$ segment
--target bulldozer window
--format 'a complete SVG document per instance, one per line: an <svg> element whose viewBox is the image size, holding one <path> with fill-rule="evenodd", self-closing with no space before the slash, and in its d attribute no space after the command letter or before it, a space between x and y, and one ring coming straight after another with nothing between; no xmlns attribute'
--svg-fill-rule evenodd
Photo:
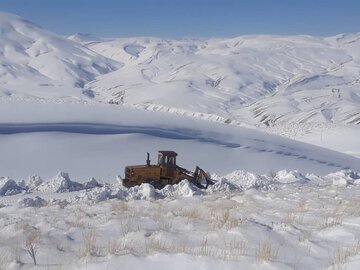
<svg viewBox="0 0 360 270"><path fill-rule="evenodd" d="M160 165L164 164L164 158L162 154L159 154L158 159L158 165Z"/></svg>
<svg viewBox="0 0 360 270"><path fill-rule="evenodd" d="M168 157L168 164L171 165L175 165L175 158L173 157Z"/></svg>

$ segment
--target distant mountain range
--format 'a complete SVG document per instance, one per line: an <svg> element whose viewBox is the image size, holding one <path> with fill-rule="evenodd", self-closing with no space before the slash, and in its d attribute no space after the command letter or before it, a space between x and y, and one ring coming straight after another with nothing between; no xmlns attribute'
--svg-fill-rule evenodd
<svg viewBox="0 0 360 270"><path fill-rule="evenodd" d="M149 110L160 111L215 121L264 127L269 127L291 123L333 123L360 124L360 34L346 34L324 38L308 36L244 36L228 39L223 38L211 39L166 39L147 37L104 39L96 38L90 35L78 34L66 38L52 33L32 23L17 16L0 12L0 98L76 100L117 104Z"/></svg>

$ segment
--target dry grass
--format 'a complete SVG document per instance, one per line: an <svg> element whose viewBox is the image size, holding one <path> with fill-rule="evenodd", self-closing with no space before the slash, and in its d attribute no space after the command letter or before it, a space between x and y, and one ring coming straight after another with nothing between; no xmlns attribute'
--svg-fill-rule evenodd
<svg viewBox="0 0 360 270"><path fill-rule="evenodd" d="M114 241L110 241L108 244L108 254L114 255L121 256L125 255L130 254L130 250L126 247L126 245L122 239Z"/></svg>
<svg viewBox="0 0 360 270"><path fill-rule="evenodd" d="M328 215L323 219L325 219L321 225L320 223L320 229L324 229L339 225L341 225L343 220L342 217L338 216L332 216Z"/></svg>
<svg viewBox="0 0 360 270"><path fill-rule="evenodd" d="M72 214L66 217L65 220L66 224L68 225L68 229L75 228L79 228L83 229L88 228L90 227L89 222L86 221L86 214L85 210L81 207L76 207L76 208L72 213Z"/></svg>
<svg viewBox="0 0 360 270"><path fill-rule="evenodd" d="M235 238L228 242L225 242L225 247L223 251L223 259L227 259L232 260L238 259L243 256L247 254L246 253L249 248L249 244L248 242L241 239L239 239Z"/></svg>
<svg viewBox="0 0 360 270"><path fill-rule="evenodd" d="M200 219L200 215L201 216L200 212L197 208L193 207L189 208L183 208L179 215L183 217L187 218L188 221L198 219Z"/></svg>
<svg viewBox="0 0 360 270"><path fill-rule="evenodd" d="M287 212L283 221L286 224L295 226L297 224L303 223L304 221L304 214L310 210L307 207L307 205L306 200L301 200L296 207L292 209Z"/></svg>
<svg viewBox="0 0 360 270"><path fill-rule="evenodd" d="M356 240L353 244L347 247L341 247L336 250L335 253L330 256L330 269L335 270L340 270L345 269L345 266L348 261L350 257L356 256L360 254L360 240Z"/></svg>
<svg viewBox="0 0 360 270"><path fill-rule="evenodd" d="M275 247L270 241L266 241L266 242L260 244L258 248L255 253L255 257L256 261L262 263L262 262L273 261L277 258L279 249L279 247Z"/></svg>
<svg viewBox="0 0 360 270"><path fill-rule="evenodd" d="M94 256L98 257L102 255L101 253L102 249L98 244L97 241L97 235L95 230L91 230L84 233L83 234L82 243L79 252L80 257L83 258L89 256Z"/></svg>
<svg viewBox="0 0 360 270"><path fill-rule="evenodd" d="M294 225L295 221L297 217L297 215L295 211L296 210L292 210L288 212L287 213L283 221L285 224Z"/></svg>
<svg viewBox="0 0 360 270"><path fill-rule="evenodd" d="M231 218L230 211L231 210L225 209L226 210L218 209L216 210L212 210L210 213L210 225L213 230L223 229L228 230L239 226L242 222L243 221L232 217Z"/></svg>
<svg viewBox="0 0 360 270"><path fill-rule="evenodd" d="M138 219L133 218L129 218L131 219L128 219L120 221L119 227L121 235L124 236L131 232L136 232L140 231L141 227L137 220Z"/></svg>
<svg viewBox="0 0 360 270"><path fill-rule="evenodd" d="M174 253L175 249L173 248L175 247L173 243L170 241L166 241L160 237L156 236L151 236L150 238L146 240L145 245L145 250L146 254L161 253L165 252L168 253Z"/></svg>
<svg viewBox="0 0 360 270"><path fill-rule="evenodd" d="M112 213L123 216L123 214L129 210L129 207L127 203L123 201L116 201L111 203L111 209Z"/></svg>
<svg viewBox="0 0 360 270"><path fill-rule="evenodd" d="M196 256L200 256L215 257L219 257L219 249L213 246L209 245L207 237L204 237L200 244L200 246L192 248L187 248L185 252L185 253Z"/></svg>

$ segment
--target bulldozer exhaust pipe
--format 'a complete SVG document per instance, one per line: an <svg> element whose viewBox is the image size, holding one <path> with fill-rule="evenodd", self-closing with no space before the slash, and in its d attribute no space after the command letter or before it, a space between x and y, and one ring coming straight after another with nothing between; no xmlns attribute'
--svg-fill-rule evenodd
<svg viewBox="0 0 360 270"><path fill-rule="evenodd" d="M147 166L150 166L150 155L147 151L147 158L146 162Z"/></svg>

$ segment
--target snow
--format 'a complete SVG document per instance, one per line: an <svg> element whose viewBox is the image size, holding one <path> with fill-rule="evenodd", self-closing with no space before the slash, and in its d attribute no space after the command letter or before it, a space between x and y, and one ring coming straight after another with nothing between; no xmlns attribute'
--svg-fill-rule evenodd
<svg viewBox="0 0 360 270"><path fill-rule="evenodd" d="M17 194L22 192L22 188L19 186L17 184L14 180L11 179L6 177L7 178L0 178L0 196L5 196Z"/></svg>
<svg viewBox="0 0 360 270"><path fill-rule="evenodd" d="M350 184L359 184L360 182L360 174L352 171L350 170L345 170L343 171L338 172L334 173L331 173L325 176L325 178L330 179L332 179L333 185L336 186L346 186Z"/></svg>
<svg viewBox="0 0 360 270"><path fill-rule="evenodd" d="M44 192L62 193L63 192L76 191L82 189L83 189L83 185L72 181L70 179L68 173L60 172L51 180L52 181L42 183L38 186L35 188L38 190Z"/></svg>
<svg viewBox="0 0 360 270"><path fill-rule="evenodd" d="M78 191L63 193L36 192L0 197L1 227L0 236L1 242L2 264L11 269L36 269L27 253L21 248L14 250L15 246L22 247L23 239L33 230L39 231L41 239L37 256L39 267L52 267L72 269L95 269L123 267L157 269L171 263L174 269L198 268L203 269L238 269L239 265L248 269L286 269L298 267L305 269L316 269L322 265L330 269L337 267L357 267L359 263L359 245L358 240L360 236L357 193L360 185L334 186L333 180L344 179L349 182L358 181L360 174L353 171L345 170L332 173L322 177L308 174L308 181L303 181L304 177L299 171L281 171L272 173L277 177L253 174L245 171L236 171L219 177L215 184L219 188L200 191L185 180L176 185L157 190L147 184L129 189L122 187L120 183ZM65 178L66 174L62 173L55 178ZM262 186L256 181L262 179ZM295 178L290 183L288 178ZM319 185L318 178L323 179ZM236 188L227 189L229 185ZM270 251L262 253L263 249Z"/></svg>
<svg viewBox="0 0 360 270"><path fill-rule="evenodd" d="M302 182L307 181L309 180L303 175L297 171L289 171L291 172L284 170L277 172L275 179L281 183L293 183L298 181Z"/></svg>
<svg viewBox="0 0 360 270"><path fill-rule="evenodd" d="M0 176L0 199L0 269L161 269L170 264L172 269L289 269L358 269L360 264L359 198L360 176L359 103L360 33L328 37L259 35L230 38L192 39L166 39L146 37L102 39L85 34L76 34L66 38L50 32L18 16L0 12ZM209 172L215 184L203 191L186 180L158 191L147 183L127 189L121 183L124 167L128 165L144 164L148 151L153 164L158 150L175 150L178 154L177 164L192 171L197 165ZM25 249L29 236L39 234L37 259L40 265L34 266Z"/></svg>
<svg viewBox="0 0 360 270"><path fill-rule="evenodd" d="M118 175L122 175L125 165L144 164L148 151L153 159L159 149L175 150L179 155L178 164L193 171L197 165L209 172L221 174L238 169L242 169L256 173L263 174L284 169L301 171L305 173L315 173L321 175L344 168L360 170L358 159L347 155L254 130L242 127L190 118L158 112L143 111L132 108L102 104L73 104L63 103L59 104L15 101L2 104L0 111L0 146L7 155L0 155L0 173L15 178L24 178L35 173L47 178L62 170L77 178L82 178L84 182L91 177L111 181ZM12 115L10 124L7 115Z"/></svg>
<svg viewBox="0 0 360 270"><path fill-rule="evenodd" d="M79 44L52 33L18 16L1 12L0 15L0 30L1 34L0 45L0 95L25 97L28 96L33 96L49 98L70 96L74 98L83 96L80 88L87 82L94 79L98 75L112 71L120 67L121 64L101 56Z"/></svg>
<svg viewBox="0 0 360 270"><path fill-rule="evenodd" d="M29 198L27 197L19 199L17 203L19 208L34 207L42 207L46 205L46 201L40 197L38 196L34 197L36 198Z"/></svg>
<svg viewBox="0 0 360 270"><path fill-rule="evenodd" d="M117 102L150 110L159 110L184 114L199 113L216 115L225 119L265 126L298 121L309 123L318 122L325 123L333 121L349 123L355 121L358 114L358 99L352 98L359 95L357 73L359 62L359 53L352 47L359 48L358 34L354 34L352 46L342 46L343 38L336 39L301 36L246 36L229 39L204 39L167 40L156 38L127 38L104 40L89 44L89 48L105 56L124 63L123 68L111 73L100 76L95 82L91 82L86 86L96 92L96 99ZM134 54L127 51L129 42L133 48L142 47ZM339 94L332 91L334 88L339 89Z"/></svg>
<svg viewBox="0 0 360 270"><path fill-rule="evenodd" d="M214 181L214 185L210 185L207 189L200 189L187 180L184 180L177 184L165 186L162 190L155 189L152 185L145 183L138 186L127 188L122 185L122 181L112 181L112 183L100 183L93 178L90 181L83 183L71 180L68 173L60 172L54 177L47 181L36 175L30 176L26 182L22 181L17 182L8 178L0 178L1 183L0 196L9 196L21 193L26 195L37 194L35 199L42 194L47 196L51 195L57 197L56 193L69 193L69 195L60 195L61 199L65 197L69 198L69 203L77 201L84 201L92 204L111 199L128 200L148 200L200 196L208 194L240 192L253 189L266 191L287 186L316 185L331 185L340 187L358 184L360 179L360 173L348 169L330 173L324 176L320 176L312 174L305 175L297 171L291 171L283 170L276 172L271 172L269 176L265 174L260 175L241 170L237 170L223 176L213 175L210 177Z"/></svg>

